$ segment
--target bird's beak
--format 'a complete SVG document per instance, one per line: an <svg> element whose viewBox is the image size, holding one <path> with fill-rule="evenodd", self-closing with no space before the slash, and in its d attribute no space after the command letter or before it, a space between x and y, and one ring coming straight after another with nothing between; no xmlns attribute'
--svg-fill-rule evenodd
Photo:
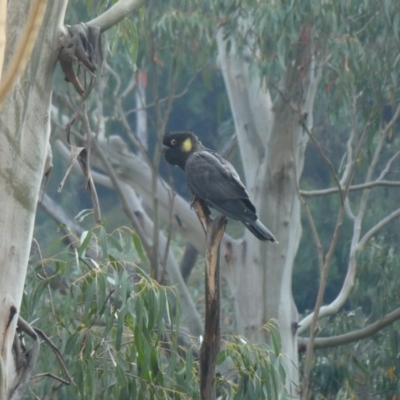
<svg viewBox="0 0 400 400"><path fill-rule="evenodd" d="M164 154L165 154L165 152L170 148L168 146L164 145L162 145L161 149L161 153Z"/></svg>

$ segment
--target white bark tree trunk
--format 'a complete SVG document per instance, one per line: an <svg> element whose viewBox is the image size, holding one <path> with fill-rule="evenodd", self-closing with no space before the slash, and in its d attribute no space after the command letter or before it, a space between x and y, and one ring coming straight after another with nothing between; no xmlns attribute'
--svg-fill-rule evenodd
<svg viewBox="0 0 400 400"><path fill-rule="evenodd" d="M30 249L38 196L49 143L50 127L50 106L51 102L53 74L56 62L60 23L63 19L67 1L50 1L34 48L26 69L21 78L5 102L0 112L0 202L2 209L0 216L0 388L0 399L7 399L18 381L18 375L12 348L24 284ZM7 69L23 29L29 8L30 0L8 2L7 19L7 40L4 71Z"/></svg>
<svg viewBox="0 0 400 400"><path fill-rule="evenodd" d="M298 363L297 330L298 313L292 297L292 270L302 231L300 215L300 201L297 195L297 189L304 163L304 155L308 138L301 125L300 117L306 113L308 126L312 126L312 112L316 90L320 77L320 69L316 69L313 60L303 68L299 68L301 62L305 59L304 52L308 52L308 60L312 60L309 48L300 49L293 66L288 67L276 100L272 106L268 91L264 89L262 82L258 76L249 77L249 65L236 52L233 44L228 55L225 43L221 29L217 37L219 59L229 98L244 167L246 183L250 196L257 208L260 220L272 231L277 238L279 245L275 245L258 241L246 230L242 244L235 250L229 266L224 272L234 296L237 320L239 333L260 343L268 340L267 331L261 329L271 318L278 319L282 341L282 352L288 356L289 379L298 385L299 380L297 367ZM295 386L290 389L296 395Z"/></svg>

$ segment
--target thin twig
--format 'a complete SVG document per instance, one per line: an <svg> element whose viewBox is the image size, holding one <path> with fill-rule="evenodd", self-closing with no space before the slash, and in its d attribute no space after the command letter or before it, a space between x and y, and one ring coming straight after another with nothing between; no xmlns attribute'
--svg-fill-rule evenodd
<svg viewBox="0 0 400 400"><path fill-rule="evenodd" d="M65 385L70 385L70 382L49 372L44 373L36 374L32 379L39 381L43 378L46 377L50 377L60 382ZM41 379L36 379L39 378Z"/></svg>
<svg viewBox="0 0 400 400"><path fill-rule="evenodd" d="M46 334L41 330L37 328L33 328L34 330L40 337L51 349L57 358L63 370L69 381L68 385L71 384L75 385L75 384L72 377L69 372L68 368L66 366L62 356L60 352L56 346Z"/></svg>
<svg viewBox="0 0 400 400"><path fill-rule="evenodd" d="M186 95L190 87L197 77L198 75L201 71L201 69L200 69L195 72L195 73L193 77L189 79L189 80L185 87L180 93L173 95L173 100L179 99L180 98ZM126 112L126 116L128 116L139 111L151 108L155 106L157 102L151 102L153 103L148 103L139 108L132 109ZM169 100L169 96L158 100L158 103L161 104L168 101Z"/></svg>
<svg viewBox="0 0 400 400"><path fill-rule="evenodd" d="M305 131L312 142L316 147L320 155L328 166L337 186L341 201L342 205L344 202L344 198L345 198L343 189L335 170L332 163L328 157L327 157L320 144L314 137L307 126L305 117L301 116L300 115L301 119L300 122L304 130Z"/></svg>
<svg viewBox="0 0 400 400"><path fill-rule="evenodd" d="M117 193L126 214L130 220L136 232L140 237L148 257L151 259L152 251L152 246L148 242L147 237L144 232L142 227L136 216L130 210L127 199L119 183L119 180L114 170L101 148L97 141L93 141L93 145L99 158L101 161L108 175L112 182L114 188Z"/></svg>
<svg viewBox="0 0 400 400"><path fill-rule="evenodd" d="M39 255L40 261L40 265L42 266L42 270L44 275L47 280L48 278L48 276L45 268L45 264L44 264L42 255L39 243L37 241L34 237L32 240L32 242L33 240L36 244ZM50 285L46 285L47 287L49 297L50 301L51 308L54 316L56 315L53 299L52 292ZM58 325L56 325L58 336L60 336L60 333ZM42 197L42 201L43 203L43 199Z"/></svg>
<svg viewBox="0 0 400 400"><path fill-rule="evenodd" d="M325 258L320 280L320 284L312 318L310 329L310 334L309 341L306 352L306 356L303 375L302 389L303 391L302 399L306 400L308 395L308 386L312 360L312 356L314 348L314 341L317 333L316 326L320 309L322 304L326 286L330 263L335 249L342 223L344 211L344 205L341 203L334 232L328 252Z"/></svg>
<svg viewBox="0 0 400 400"><path fill-rule="evenodd" d="M90 150L92 146L92 133L90 127L89 121L86 110L86 105L83 108L82 121L83 119L83 128L86 133L86 139L88 144L87 151L87 157L84 164L80 161L80 157L77 158L80 162L81 166L84 171L86 180L89 187L90 193L95 215L96 222L100 224L101 222L101 214L99 201L97 193L93 179L91 174L90 155Z"/></svg>
<svg viewBox="0 0 400 400"><path fill-rule="evenodd" d="M360 184L349 186L348 191L355 191L373 188L382 186L383 187L400 187L400 181L375 180L371 182ZM332 188L318 190L307 191L305 190L300 190L300 194L304 197L315 197L328 195L338 193L339 189L336 187Z"/></svg>
<svg viewBox="0 0 400 400"><path fill-rule="evenodd" d="M173 76L169 80L170 83L168 89L167 104L164 113L162 111L159 103L158 80L158 65L153 58L153 65L155 69L155 77L153 87L153 92L155 100L156 125L157 129L157 139L153 158L152 179L153 207L153 222L154 226L153 233L153 244L155 249L158 249L160 220L159 219L159 208L158 191L159 171L158 173L161 157L160 146L165 130L169 116L172 110L173 100L173 95L175 92L178 80L179 70L177 69L172 72ZM154 268L153 272L156 279L158 273L157 269L158 263L158 253L154 251ZM179 50L175 51L173 63L175 63Z"/></svg>
<svg viewBox="0 0 400 400"><path fill-rule="evenodd" d="M323 263L324 263L323 258L323 250L322 246L311 212L307 203L304 199L299 188L299 184L297 170L297 164L295 158L294 150L292 145L291 149L292 153L294 170L296 179L295 178L296 188L296 192L299 200L306 211L307 219L311 229L318 256L318 263L320 271L320 275L322 273Z"/></svg>

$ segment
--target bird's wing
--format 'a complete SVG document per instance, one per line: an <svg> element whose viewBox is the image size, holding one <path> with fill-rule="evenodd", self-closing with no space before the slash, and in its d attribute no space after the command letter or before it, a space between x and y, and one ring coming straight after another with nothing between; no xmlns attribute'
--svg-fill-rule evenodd
<svg viewBox="0 0 400 400"><path fill-rule="evenodd" d="M185 168L186 176L189 187L194 194L204 200L216 201L222 201L236 199L248 199L248 194L236 171L232 165L217 154L206 151L199 151L191 155L187 161Z"/></svg>

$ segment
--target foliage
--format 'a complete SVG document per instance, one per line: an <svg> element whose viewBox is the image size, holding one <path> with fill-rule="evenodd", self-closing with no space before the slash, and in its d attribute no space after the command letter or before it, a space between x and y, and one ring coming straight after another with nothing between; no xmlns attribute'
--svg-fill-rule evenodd
<svg viewBox="0 0 400 400"><path fill-rule="evenodd" d="M77 248L70 246L65 249L61 239L55 242L46 250L50 254L32 261L22 304L22 315L47 334L59 349L74 380L74 384L56 389L61 385L50 377L36 376L30 386L31 399L35 396L64 399L130 398L141 399L198 399L198 338L190 337L179 328L179 304L173 288L161 286L151 279L141 267L147 264L140 242L135 233L125 228L116 230L112 235L107 235L102 225L84 233L80 239L76 239ZM243 398L241 393L250 393L253 398L259 398L261 392L269 395L281 393L285 380L284 362L280 353L280 339L275 324L271 322L265 327L274 339L272 348L266 345L254 346L238 338L233 337L227 340L218 362L231 360L227 373L218 377L218 388L221 398ZM66 379L62 367L54 368L55 357L50 348L43 343L36 368L37 372L48 372ZM102 251L98 261L91 258L93 251Z"/></svg>
<svg viewBox="0 0 400 400"><path fill-rule="evenodd" d="M279 332L277 329L276 321L271 321L263 328L268 330L271 336L272 345L264 344L255 345L250 343L244 337L232 337L231 341L225 341L225 349L220 352L218 360L219 365L229 357L232 361L233 367L225 377L220 376L221 384L222 388L227 392L227 399L238 399L283 398L283 388L281 382L284 382L287 374L285 368L286 361L282 358ZM231 379L235 380L234 384Z"/></svg>

